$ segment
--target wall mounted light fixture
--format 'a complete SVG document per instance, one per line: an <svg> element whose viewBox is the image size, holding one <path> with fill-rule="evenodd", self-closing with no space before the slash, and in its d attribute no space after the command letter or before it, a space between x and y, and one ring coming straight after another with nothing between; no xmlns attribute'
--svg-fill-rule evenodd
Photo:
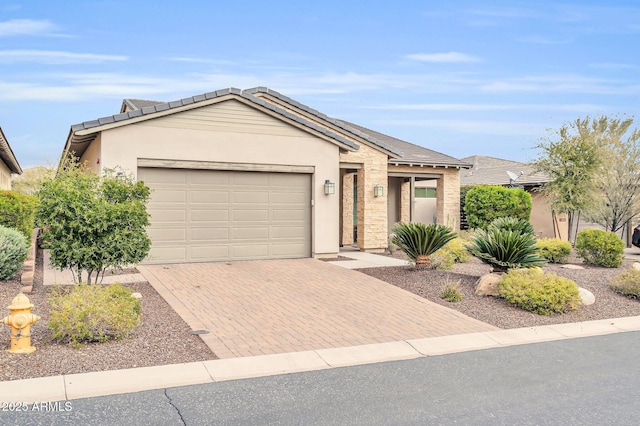
<svg viewBox="0 0 640 426"><path fill-rule="evenodd" d="M335 194L335 183L333 183L329 180L325 180L324 187L324 194L326 195Z"/></svg>
<svg viewBox="0 0 640 426"><path fill-rule="evenodd" d="M384 196L384 187L378 184L375 184L374 189L374 197L380 197Z"/></svg>

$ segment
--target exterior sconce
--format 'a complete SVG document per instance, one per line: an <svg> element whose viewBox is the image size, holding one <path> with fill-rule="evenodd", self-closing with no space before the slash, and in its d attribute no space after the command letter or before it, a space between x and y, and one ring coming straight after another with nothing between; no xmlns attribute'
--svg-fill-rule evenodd
<svg viewBox="0 0 640 426"><path fill-rule="evenodd" d="M374 187L374 197L380 197L384 196L384 187L378 184L377 183Z"/></svg>
<svg viewBox="0 0 640 426"><path fill-rule="evenodd" d="M325 180L324 187L324 194L326 195L335 194L335 183L333 183L329 180Z"/></svg>

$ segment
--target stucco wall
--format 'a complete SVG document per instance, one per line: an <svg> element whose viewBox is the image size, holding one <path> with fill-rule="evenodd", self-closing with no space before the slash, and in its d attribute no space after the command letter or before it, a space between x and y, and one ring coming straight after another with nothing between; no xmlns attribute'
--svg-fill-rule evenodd
<svg viewBox="0 0 640 426"><path fill-rule="evenodd" d="M3 190L10 190L11 188L11 172L10 170L5 163L1 160L0 161L0 189Z"/></svg>
<svg viewBox="0 0 640 426"><path fill-rule="evenodd" d="M135 175L137 171L137 163L140 158L153 159L284 165L292 165L315 166L315 172L312 178L312 255L334 254L338 252L339 206L338 194L324 195L324 182L327 178L333 182L339 182L339 150L337 146L301 131L294 132L295 135L270 135L169 127L164 119L158 121L162 126L154 126L152 120L141 124L134 124L102 132L99 150L101 157L100 166L110 168L119 166Z"/></svg>

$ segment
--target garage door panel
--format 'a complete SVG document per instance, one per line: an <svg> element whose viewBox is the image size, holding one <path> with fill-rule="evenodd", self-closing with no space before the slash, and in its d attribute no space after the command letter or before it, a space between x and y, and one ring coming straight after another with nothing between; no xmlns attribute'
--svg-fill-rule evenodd
<svg viewBox="0 0 640 426"><path fill-rule="evenodd" d="M153 219L154 223L158 224L162 223L185 222L187 215L186 209L172 209L168 208L164 209L159 209L156 208L152 209L147 210Z"/></svg>
<svg viewBox="0 0 640 426"><path fill-rule="evenodd" d="M225 245L210 246L212 245L204 245L202 246L191 246L190 255L190 260L197 261L217 261L227 260L230 256L229 247Z"/></svg>
<svg viewBox="0 0 640 426"><path fill-rule="evenodd" d="M187 248L183 246L179 247L170 247L154 246L153 243L147 260L149 262L157 263L178 262L185 262L188 260L187 255Z"/></svg>
<svg viewBox="0 0 640 426"><path fill-rule="evenodd" d="M221 228L210 228L194 227L191 228L190 237L191 241L202 241L223 242L227 242L229 239L229 230L227 227Z"/></svg>
<svg viewBox="0 0 640 426"><path fill-rule="evenodd" d="M295 227L291 226L287 227L273 227L272 225L270 234L273 239L281 239L304 240L309 230L304 226Z"/></svg>
<svg viewBox="0 0 640 426"><path fill-rule="evenodd" d="M228 204L229 200L229 195L228 191L214 191L196 190L191 190L191 203L214 204Z"/></svg>
<svg viewBox="0 0 640 426"><path fill-rule="evenodd" d="M269 204L269 193L264 191L237 191L233 193L233 203L238 204Z"/></svg>
<svg viewBox="0 0 640 426"><path fill-rule="evenodd" d="M271 244L271 252L270 256L273 258L288 258L299 257L298 253L303 252L309 250L309 245L306 243L288 243L284 244Z"/></svg>
<svg viewBox="0 0 640 426"><path fill-rule="evenodd" d="M235 209L233 212L233 222L246 222L255 223L262 222L267 223L269 220L269 209L255 210L244 210Z"/></svg>
<svg viewBox="0 0 640 426"><path fill-rule="evenodd" d="M189 170L190 183L193 185L219 186L226 187L230 184L230 178L229 174L221 173L213 173L209 171L205 170Z"/></svg>
<svg viewBox="0 0 640 426"><path fill-rule="evenodd" d="M152 240L152 248L146 262L157 263L309 257L311 252L311 175L282 173L140 168L137 175L153 189L148 206L150 217L149 235Z"/></svg>
<svg viewBox="0 0 640 426"><path fill-rule="evenodd" d="M265 258L269 258L269 244L263 244L251 243L253 244L235 245L231 246L231 252L232 258L240 259Z"/></svg>
<svg viewBox="0 0 640 426"><path fill-rule="evenodd" d="M186 242L186 229L182 228L161 228L151 228L148 232L149 236L153 242Z"/></svg>
<svg viewBox="0 0 640 426"><path fill-rule="evenodd" d="M295 209L292 208L287 210L279 209L273 209L271 219L274 222L285 222L289 223L294 222L306 222L308 214L306 210L301 208Z"/></svg>
<svg viewBox="0 0 640 426"><path fill-rule="evenodd" d="M269 227L265 226L266 227L246 227L248 228L234 227L233 230L233 241L243 240L268 241L270 235L269 231Z"/></svg>
<svg viewBox="0 0 640 426"><path fill-rule="evenodd" d="M171 203L169 204L178 203L186 203L187 199L187 190L156 189L156 190L152 192L152 198L155 203Z"/></svg>
<svg viewBox="0 0 640 426"><path fill-rule="evenodd" d="M190 218L192 222L228 222L229 218L229 209L209 209L207 210L191 210Z"/></svg>

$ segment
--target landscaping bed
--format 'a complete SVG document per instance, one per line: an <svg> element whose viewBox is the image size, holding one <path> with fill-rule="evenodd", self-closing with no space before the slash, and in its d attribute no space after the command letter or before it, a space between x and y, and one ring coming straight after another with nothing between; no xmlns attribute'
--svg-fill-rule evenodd
<svg viewBox="0 0 640 426"><path fill-rule="evenodd" d="M555 264L549 264L542 269L570 279L594 294L596 300L594 304L589 306L581 305L578 310L549 316L541 316L509 305L501 298L475 295L475 285L479 277L490 272L490 267L475 258L468 263L456 264L451 271L433 270L419 271L410 266L357 269L359 271L469 316L504 329L632 316L640 315L640 301L629 299L618 294L609 288L609 283L612 277L630 267L634 262L626 259L619 268L602 268L583 264L579 258L571 257L570 264L581 266L585 269L567 269ZM443 284L456 281L460 280L461 302L447 302L440 297ZM395 252L394 256L401 257L401 252Z"/></svg>
<svg viewBox="0 0 640 426"><path fill-rule="evenodd" d="M37 347L36 353L28 354L11 354L3 350L9 347L10 337L10 328L0 323L0 381L119 369L201 361L216 359L215 355L197 335L193 335L190 328L153 288L147 281L124 285L142 294L142 324L131 332L130 336L119 341L85 344L81 349L74 349L72 346L51 341L51 334L47 325L49 309L47 299L50 288L45 288L42 283L43 274L42 253L37 256L34 278L34 294L27 295L34 306L32 312L42 318L32 328L32 344ZM20 291L22 286L19 280L0 282L0 318L6 317L10 313L6 308Z"/></svg>

